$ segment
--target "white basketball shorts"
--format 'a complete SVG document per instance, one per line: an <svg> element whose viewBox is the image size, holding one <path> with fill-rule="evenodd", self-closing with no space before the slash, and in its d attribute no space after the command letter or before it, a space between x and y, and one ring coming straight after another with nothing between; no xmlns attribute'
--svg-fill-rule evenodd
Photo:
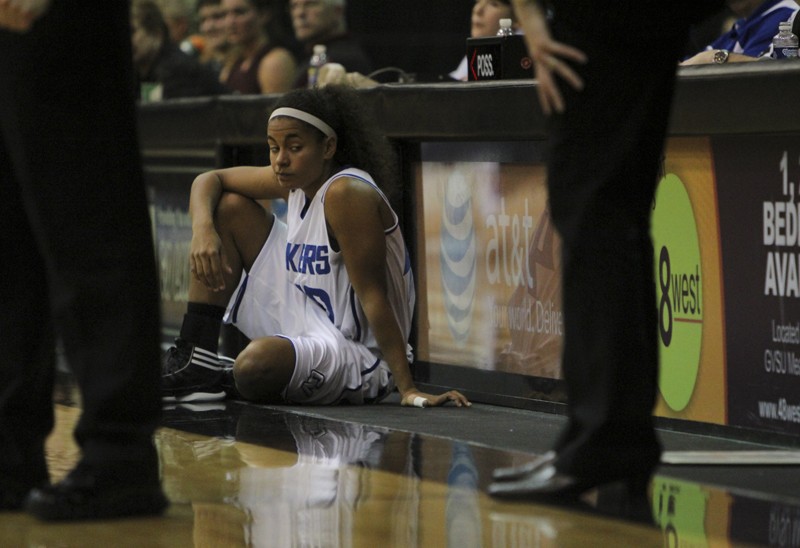
<svg viewBox="0 0 800 548"><path fill-rule="evenodd" d="M362 344L348 339L335 327L321 307L287 282L285 269L286 225L276 218L272 230L249 273L243 276L229 303L224 320L234 325L248 338L253 339L270 336L280 336L289 340L294 346L296 357L294 373L283 393L284 398L288 403L328 405L346 402L354 404L375 403L389 395L394 388L394 382L387 363Z"/></svg>

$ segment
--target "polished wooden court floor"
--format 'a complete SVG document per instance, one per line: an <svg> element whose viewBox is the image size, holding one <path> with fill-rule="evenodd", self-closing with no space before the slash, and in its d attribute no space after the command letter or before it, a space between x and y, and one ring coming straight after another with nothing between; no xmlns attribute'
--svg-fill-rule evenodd
<svg viewBox="0 0 800 548"><path fill-rule="evenodd" d="M634 508L612 493L591 492L577 509L525 503L495 501L485 493L493 469L531 457L456 439L298 413L289 408L227 402L166 409L162 427L156 433L164 488L172 504L164 517L77 523L42 523L23 513L0 513L0 547L325 547L397 546L406 547L523 547L647 546L702 547L763 545L800 546L800 506L790 501L756 499L747 515L764 514L763 518L752 519L754 531L737 521L736 496L721 488L659 475L654 477L646 503ZM71 468L80 454L70 435L81 410L76 406L59 404L56 408L57 425L47 443L50 472L56 481Z"/></svg>

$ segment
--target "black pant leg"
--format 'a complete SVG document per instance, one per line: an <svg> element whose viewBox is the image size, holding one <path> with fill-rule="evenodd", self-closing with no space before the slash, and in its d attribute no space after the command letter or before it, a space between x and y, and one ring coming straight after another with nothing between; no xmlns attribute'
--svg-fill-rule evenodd
<svg viewBox="0 0 800 548"><path fill-rule="evenodd" d="M56 0L49 11L27 35L9 39L3 68L13 79L11 94L22 138L14 145L19 159L15 173L21 180L23 199L47 269L54 323L63 341L68 361L81 388L83 412L75 433L86 460L154 458L151 440L160 412L158 351L160 323L155 262L137 139L127 2L96 0L73 2Z"/></svg>
<svg viewBox="0 0 800 548"><path fill-rule="evenodd" d="M52 398L55 358L52 328L49 311L49 296L45 269L19 196L16 180L11 176L9 156L0 138L0 258L0 274L4 282L0 285L0 301L2 308L0 319L0 448L0 490L26 489L48 480L44 451L45 438L53 427ZM5 94L0 88L0 104Z"/></svg>
<svg viewBox="0 0 800 548"><path fill-rule="evenodd" d="M563 371L569 398L569 422L557 445L560 469L585 478L626 475L647 471L658 462L660 446L653 428L652 411L656 398L658 367L657 328L653 257L649 220L672 96L680 37L671 44L661 44L659 53L641 51L625 40L590 38L574 29L555 26L557 37L586 51L590 62L580 69L587 87L581 92L566 91L567 110L552 120L548 182L552 218L562 237L563 302L565 321Z"/></svg>

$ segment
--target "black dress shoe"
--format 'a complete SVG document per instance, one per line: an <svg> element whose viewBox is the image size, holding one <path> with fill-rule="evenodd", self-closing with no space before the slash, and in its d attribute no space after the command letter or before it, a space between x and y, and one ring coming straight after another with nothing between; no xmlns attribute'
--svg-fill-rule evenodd
<svg viewBox="0 0 800 548"><path fill-rule="evenodd" d="M653 514L651 502L647 489L647 483L627 483L618 482L601 486L597 490L597 495L593 503L592 512L601 516L612 517L653 527L657 526Z"/></svg>
<svg viewBox="0 0 800 548"><path fill-rule="evenodd" d="M512 480L495 482L489 485L489 494L497 498L537 500L544 502L554 502L575 501L585 492L596 487L617 484L630 494L639 496L645 492L650 478L650 471L625 475L605 475L597 474L590 478L574 476L556 469L556 458L553 459L540 465L527 474Z"/></svg>
<svg viewBox="0 0 800 548"><path fill-rule="evenodd" d="M531 474L540 468L555 461L557 454L551 450L541 455L534 460L520 466L494 469L492 478L496 481L510 481L520 479Z"/></svg>
<svg viewBox="0 0 800 548"><path fill-rule="evenodd" d="M50 476L47 471L47 463L42 453L27 451L23 448L23 456L21 460L25 462L25 466L14 466L0 470L0 512L14 512L22 509L25 499L34 487L42 487L50 484Z"/></svg>
<svg viewBox="0 0 800 548"><path fill-rule="evenodd" d="M49 480L46 471L39 474L34 474L36 479L17 480L13 481L6 479L0 479L0 512L7 511L18 511L22 509L26 498L29 493L34 487L45 486L49 484ZM26 479L29 476L25 475Z"/></svg>
<svg viewBox="0 0 800 548"><path fill-rule="evenodd" d="M95 466L80 463L67 477L58 484L32 490L23 504L26 511L43 520L81 520L104 519L134 516L159 515L167 508L168 502L163 493L156 474L139 472L141 467L131 465L124 468Z"/></svg>
<svg viewBox="0 0 800 548"><path fill-rule="evenodd" d="M489 494L494 497L508 499L549 500L577 499L579 495L591 487L584 482L575 477L558 471L552 461L540 465L528 473L514 479L495 482L489 485Z"/></svg>
<svg viewBox="0 0 800 548"><path fill-rule="evenodd" d="M4 488L0 487L0 512L7 511L17 511L22 509L23 503L29 491L24 489L18 489Z"/></svg>

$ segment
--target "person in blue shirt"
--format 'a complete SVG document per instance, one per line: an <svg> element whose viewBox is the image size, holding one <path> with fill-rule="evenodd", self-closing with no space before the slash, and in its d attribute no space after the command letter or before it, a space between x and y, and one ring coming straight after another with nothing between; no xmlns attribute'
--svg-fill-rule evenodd
<svg viewBox="0 0 800 548"><path fill-rule="evenodd" d="M777 32L779 23L790 20L800 7L794 0L727 0L728 7L738 18L732 28L706 47L706 49L684 60L683 65L755 61L761 58L770 51L772 39Z"/></svg>

